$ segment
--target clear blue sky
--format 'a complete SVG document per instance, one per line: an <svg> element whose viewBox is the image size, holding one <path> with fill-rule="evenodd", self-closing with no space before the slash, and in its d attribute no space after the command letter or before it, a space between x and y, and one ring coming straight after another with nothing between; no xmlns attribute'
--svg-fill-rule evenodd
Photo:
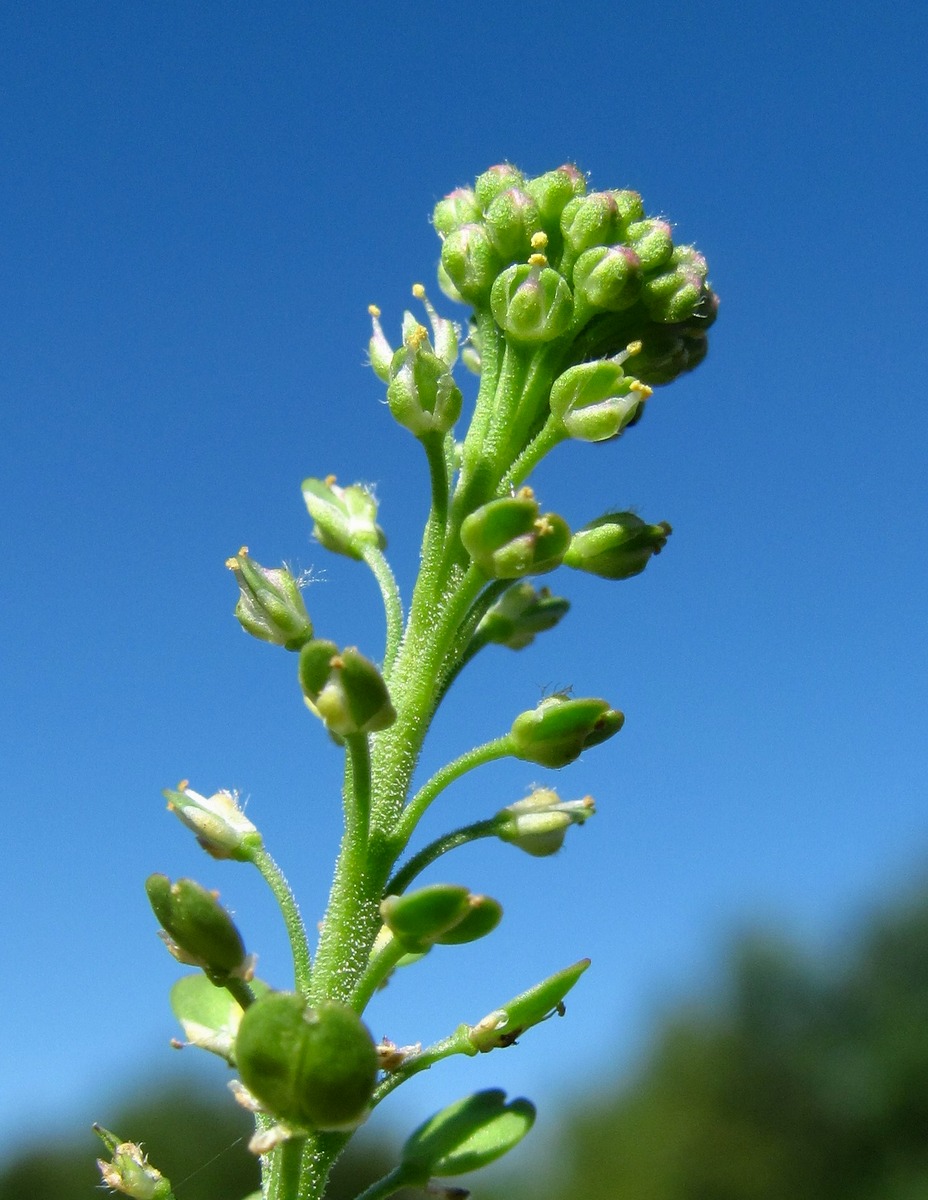
<svg viewBox="0 0 928 1200"><path fill-rule="evenodd" d="M290 561L323 577L306 595L318 632L377 654L382 630L375 588L363 569L313 544L298 485L309 474L376 482L395 567L407 588L414 570L426 479L417 444L392 422L364 356L372 300L395 337L412 282L433 280L438 244L427 220L435 199L503 158L534 174L574 160L597 187L632 186L706 253L723 306L705 365L654 399L642 424L616 445L566 447L540 472L540 499L577 525L613 505L674 524L668 551L639 579L620 585L555 575L575 603L569 621L520 656L489 652L451 698L426 755L429 766L503 730L551 684L606 696L629 714L625 731L556 780L564 795L595 794L601 811L556 860L534 861L500 845L465 851L446 873L503 901L505 924L488 942L440 956L393 985L370 1012L373 1031L402 1042L435 1038L585 953L595 960L562 1022L550 1023L516 1049L425 1077L390 1103L402 1126L469 1089L496 1084L538 1098L549 1122L557 1095L632 1055L654 1014L709 968L729 932L757 918L820 939L928 860L926 793L926 205L925 5L778 3L354 5L31 0L0 15L2 189L0 227L3 699L5 1027L0 1137L107 1118L118 1091L151 1069L180 1070L165 993L177 970L157 941L141 882L154 869L219 887L272 982L286 982L283 942L272 906L245 868L208 862L164 810L159 790L187 776L200 791L238 787L314 920L321 912L338 832L338 754L300 705L290 657L246 639L231 616L235 588L222 562L244 542L262 562ZM545 773L505 763L474 776L437 804L426 833L490 813Z"/></svg>

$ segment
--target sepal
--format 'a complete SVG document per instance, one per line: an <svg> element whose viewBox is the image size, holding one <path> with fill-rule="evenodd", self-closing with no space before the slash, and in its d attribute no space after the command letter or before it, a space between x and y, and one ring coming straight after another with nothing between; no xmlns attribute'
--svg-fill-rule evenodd
<svg viewBox="0 0 928 1200"><path fill-rule="evenodd" d="M444 884L434 884L400 895L390 895L381 903L380 910L385 924L408 953L422 953L435 944L464 944L485 936L495 928L502 916L502 907L490 897L471 893L466 887Z"/></svg>
<svg viewBox="0 0 928 1200"><path fill-rule="evenodd" d="M327 550L361 560L367 547L382 549L386 546L386 538L376 522L378 507L376 499L368 489L357 483L344 488L337 486L335 476L329 476L324 479L308 478L302 483L302 491L308 511L314 522L313 535Z"/></svg>
<svg viewBox="0 0 928 1200"><path fill-rule="evenodd" d="M236 555L226 560L226 566L233 572L241 592L235 608L235 615L244 629L258 639L295 651L313 636L313 626L307 612L298 583L287 568L265 568L248 556L248 548L243 546Z"/></svg>
<svg viewBox="0 0 928 1200"><path fill-rule="evenodd" d="M114 1134L95 1123L93 1130L103 1141L112 1161L97 1160L103 1183L114 1191L130 1197L134 1200L172 1200L172 1190L170 1182L154 1167L149 1163L140 1145L122 1141Z"/></svg>
<svg viewBox="0 0 928 1200"><path fill-rule="evenodd" d="M561 423L570 437L583 441L598 442L615 438L628 426L640 418L646 400L651 394L651 389L632 376L626 375L621 364L633 353L640 349L640 343L634 343L626 351L610 359L584 363L569 368L555 380L550 396L550 410L554 418Z"/></svg>
<svg viewBox="0 0 928 1200"><path fill-rule="evenodd" d="M607 740L619 731L624 723L624 714L611 708L605 700L592 698L572 698L556 695L545 699L534 709L520 714L512 724L510 736L515 757L551 768L560 768L576 760L584 750Z"/></svg>
<svg viewBox="0 0 928 1200"><path fill-rule="evenodd" d="M489 502L468 515L462 523L461 540L476 565L488 576L501 579L516 579L528 575L542 574L557 568L570 541L570 531L565 521L554 513L542 514L531 490L524 487L516 496L504 497Z"/></svg>
<svg viewBox="0 0 928 1200"><path fill-rule="evenodd" d="M168 802L168 810L174 813L183 824L193 831L199 844L214 858L250 861L254 851L262 846L261 835L239 806L236 794L226 791L220 791L207 798L190 789L187 780L182 780L176 790L165 789L163 793Z"/></svg>
<svg viewBox="0 0 928 1200"><path fill-rule="evenodd" d="M635 576L644 570L652 556L661 553L672 530L668 523L648 524L632 512L617 512L603 515L575 532L564 558L565 565L612 580L621 580Z"/></svg>
<svg viewBox="0 0 928 1200"><path fill-rule="evenodd" d="M537 634L553 628L566 614L570 606L565 598L552 595L546 587L536 589L530 582L524 581L512 585L503 594L486 612L477 627L476 636L487 642L504 645L513 650L519 650L531 644Z"/></svg>
<svg viewBox="0 0 928 1200"><path fill-rule="evenodd" d="M493 282L490 300L492 313L495 321L513 341L532 345L552 341L566 332L573 316L573 299L567 282L558 272L547 266L543 255L534 256L542 260L509 266Z"/></svg>
<svg viewBox="0 0 928 1200"><path fill-rule="evenodd" d="M572 825L581 825L595 813L595 804L591 796L575 801L561 801L555 790L546 788L536 788L527 797L508 806L497 814L497 837L536 857L544 857L554 854L561 848L568 828Z"/></svg>
<svg viewBox="0 0 928 1200"><path fill-rule="evenodd" d="M316 638L301 649L298 670L301 687L307 704L337 737L381 731L392 724L396 716L386 685L377 666L352 646L340 651L334 642Z"/></svg>

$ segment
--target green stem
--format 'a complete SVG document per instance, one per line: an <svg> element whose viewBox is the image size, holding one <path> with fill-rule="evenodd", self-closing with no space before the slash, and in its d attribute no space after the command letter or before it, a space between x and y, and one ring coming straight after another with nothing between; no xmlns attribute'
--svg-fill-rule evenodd
<svg viewBox="0 0 928 1200"><path fill-rule="evenodd" d="M567 439L568 435L560 422L549 416L543 427L517 458L503 478L500 487L500 494L505 494L525 481L541 460L545 457L561 442Z"/></svg>
<svg viewBox="0 0 928 1200"><path fill-rule="evenodd" d="M362 1013L376 991L408 951L401 944L396 938L391 937L380 950L373 954L367 968L352 993L350 1004L358 1014Z"/></svg>
<svg viewBox="0 0 928 1200"><path fill-rule="evenodd" d="M334 1164L351 1135L344 1133L315 1133L305 1140L302 1156L302 1167L299 1182L298 1200L323 1200L329 1175Z"/></svg>
<svg viewBox="0 0 928 1200"><path fill-rule="evenodd" d="M250 858L268 884L277 902L283 916L290 944L294 966L295 988L306 995L308 991L311 972L311 959L305 927L295 898L284 875L270 854L262 846L252 851Z"/></svg>
<svg viewBox="0 0 928 1200"><path fill-rule="evenodd" d="M245 981L234 977L226 976L219 978L213 976L210 972L206 972L207 976L214 985L224 987L243 1010L250 1006L256 999L255 994Z"/></svg>
<svg viewBox="0 0 928 1200"><path fill-rule="evenodd" d="M401 851L407 843L420 819L431 804L447 787L465 774L485 764L512 754L512 739L509 733L466 752L434 774L416 794L406 807L394 834L394 843Z"/></svg>
<svg viewBox="0 0 928 1200"><path fill-rule="evenodd" d="M503 336L489 310L475 311L476 324L481 356L481 379L475 409L463 446L461 487L465 482L472 483L479 474L485 436L493 413L503 345Z"/></svg>
<svg viewBox="0 0 928 1200"><path fill-rule="evenodd" d="M437 1062L458 1054L464 1054L471 1057L477 1055L477 1050L468 1038L469 1026L463 1024L452 1035L435 1043L407 1059L396 1071L389 1074L376 1088L373 1096L372 1107L376 1106L394 1090L413 1076L429 1068Z"/></svg>
<svg viewBox="0 0 928 1200"><path fill-rule="evenodd" d="M383 552L377 546L369 546L364 549L364 560L374 575L382 596L386 620L386 633L383 669L385 674L389 672L399 647L403 632L404 618L402 600L395 577Z"/></svg>
<svg viewBox="0 0 928 1200"><path fill-rule="evenodd" d="M441 856L458 847L482 838L496 836L497 820L493 817L458 829L435 839L405 863L394 875L386 885L385 895L401 895L418 875Z"/></svg>
<svg viewBox="0 0 928 1200"><path fill-rule="evenodd" d="M351 764L345 786L346 824L348 829L352 831L359 848L365 848L369 837L371 797L371 765L369 740L367 734L350 734L345 737L346 750Z"/></svg>
<svg viewBox="0 0 928 1200"><path fill-rule="evenodd" d="M267 1191L267 1200L301 1200L300 1185L302 1153L306 1139L294 1138L285 1142L273 1152L269 1168L269 1183Z"/></svg>
<svg viewBox="0 0 928 1200"><path fill-rule="evenodd" d="M412 1183L402 1164L371 1185L356 1197L356 1200L384 1200Z"/></svg>

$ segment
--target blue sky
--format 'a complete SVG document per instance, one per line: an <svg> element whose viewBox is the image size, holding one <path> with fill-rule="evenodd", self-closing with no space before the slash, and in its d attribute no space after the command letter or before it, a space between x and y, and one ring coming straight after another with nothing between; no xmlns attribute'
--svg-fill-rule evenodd
<svg viewBox="0 0 928 1200"><path fill-rule="evenodd" d="M0 193L3 602L4 941L7 989L0 1143L9 1150L23 1131L104 1121L120 1093L150 1070L179 1071L165 994L177 971L157 940L141 882L154 869L219 887L272 983L287 981L283 939L270 901L243 867L208 862L164 810L159 790L186 776L200 791L238 787L314 921L321 913L338 833L338 755L299 702L290 657L246 639L231 616L235 588L222 562L244 542L262 563L289 561L321 578L306 593L317 632L378 654L382 621L372 580L312 542L298 487L307 474L375 482L395 569L408 590L414 571L426 489L419 447L391 419L365 359L368 303L377 302L394 339L413 281L433 281L438 242L427 220L436 198L504 158L534 174L574 160L598 187L633 187L706 253L722 305L708 360L696 373L656 396L644 421L616 445L562 447L536 479L541 500L576 525L613 506L675 526L667 551L642 577L621 585L554 575L574 604L569 620L520 656L488 652L450 698L425 755L428 768L499 732L552 685L606 696L629 715L621 735L556 779L563 795L595 794L600 812L556 860L533 861L501 845L463 850L447 875L500 898L507 918L491 940L432 958L377 999L370 1026L398 1041L432 1040L583 954L594 958L563 1022L550 1023L512 1052L430 1073L390 1102L402 1127L469 1089L495 1084L536 1097L550 1123L557 1097L633 1055L655 1014L710 969L730 932L761 919L817 941L845 928L876 896L915 877L928 860L924 747L926 654L925 93L920 74L928 22L923 4L607 4L323 6L299 3L33 3L0 15L2 189ZM435 805L425 835L491 812L546 775L509 762L473 776Z"/></svg>

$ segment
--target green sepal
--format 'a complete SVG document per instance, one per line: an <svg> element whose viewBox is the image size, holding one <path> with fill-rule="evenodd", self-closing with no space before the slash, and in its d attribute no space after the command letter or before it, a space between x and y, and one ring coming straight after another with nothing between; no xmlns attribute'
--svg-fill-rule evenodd
<svg viewBox="0 0 928 1200"><path fill-rule="evenodd" d="M541 230L541 219L536 203L527 192L517 187L513 187L499 193L487 207L484 224L493 244L503 261L508 263L527 259L532 252L532 236Z"/></svg>
<svg viewBox="0 0 928 1200"><path fill-rule="evenodd" d="M605 700L594 698L569 698L555 695L545 699L534 709L520 714L514 721L511 728L512 753L518 758L551 768L560 768L574 761L586 749L605 741L619 731L624 723L624 714L611 708Z"/></svg>
<svg viewBox="0 0 928 1200"><path fill-rule="evenodd" d="M615 196L609 192L593 192L569 201L561 214L561 231L566 245L574 259L593 246L609 245L618 241L621 235L622 216Z"/></svg>
<svg viewBox="0 0 928 1200"><path fill-rule="evenodd" d="M441 265L445 276L460 299L477 307L485 307L488 301L491 288L503 264L501 259L482 224L466 224L455 229L444 239L441 252ZM439 273L439 283L447 293L446 282Z"/></svg>
<svg viewBox="0 0 928 1200"><path fill-rule="evenodd" d="M605 311L623 311L635 303L641 290L640 261L635 251L623 245L593 247L581 254L573 268L573 286L575 299L586 304L589 308Z"/></svg>
<svg viewBox="0 0 928 1200"><path fill-rule="evenodd" d="M524 581L514 584L489 608L477 626L476 634L484 641L503 645L514 650L525 648L533 642L535 636L556 626L570 608L569 602L565 598L552 595L545 586L536 590L530 582Z"/></svg>
<svg viewBox="0 0 928 1200"><path fill-rule="evenodd" d="M550 410L553 417L562 424L570 437L583 441L598 442L616 437L629 425L638 420L651 390L632 376L626 375L620 363L628 357L627 352L615 358L579 364L568 369L555 380L550 393Z"/></svg>
<svg viewBox="0 0 928 1200"><path fill-rule="evenodd" d="M493 284L490 299L494 320L514 342L532 345L552 341L566 332L573 316L573 300L570 288L564 278L553 268L532 262L510 266L500 273Z"/></svg>
<svg viewBox="0 0 928 1200"><path fill-rule="evenodd" d="M336 737L379 731L392 724L396 716L386 685L377 666L352 646L340 651L334 642L316 638L301 649L298 668L299 681L307 703Z"/></svg>
<svg viewBox="0 0 928 1200"><path fill-rule="evenodd" d="M378 506L376 500L369 490L358 484L343 488L337 485L333 475L325 479L309 478L302 483L302 490L307 509L314 522L313 535L326 549L358 560L362 559L366 548L372 547L383 550L387 539L376 521Z"/></svg>
<svg viewBox="0 0 928 1200"><path fill-rule="evenodd" d="M546 788L535 788L529 796L504 808L496 815L496 834L502 841L510 843L534 857L547 857L561 849L568 827L574 824L583 824L595 811L595 802L588 796L576 801L561 801L555 790Z"/></svg>
<svg viewBox="0 0 928 1200"><path fill-rule="evenodd" d="M556 1013L563 1015L563 1000L590 964L590 959L582 959L515 997L501 1008L490 1013L468 1031L468 1039L478 1052L486 1052L511 1045L528 1029Z"/></svg>
<svg viewBox="0 0 928 1200"><path fill-rule="evenodd" d="M620 580L632 577L642 572L652 556L661 553L672 530L668 523L648 524L632 512L617 512L603 515L575 532L564 558L564 565L611 580Z"/></svg>
<svg viewBox="0 0 928 1200"><path fill-rule="evenodd" d="M525 488L517 495L491 501L468 515L462 523L460 539L477 566L489 576L502 579L515 579L527 575L547 573L559 566L570 539L569 528L562 518L552 513L542 515L530 489Z"/></svg>
<svg viewBox="0 0 928 1200"><path fill-rule="evenodd" d="M670 260L673 250L672 229L667 221L660 219L646 219L634 222L628 226L627 233L629 244L637 256L643 272L649 274L664 266Z"/></svg>
<svg viewBox="0 0 928 1200"><path fill-rule="evenodd" d="M111 1158L110 1163L98 1158L97 1163L104 1184L112 1190L135 1200L174 1200L170 1182L155 1168L150 1164L140 1145L123 1141L118 1136L98 1125L94 1125L93 1129L103 1142Z"/></svg>
<svg viewBox="0 0 928 1200"><path fill-rule="evenodd" d="M302 1128L329 1131L354 1129L368 1112L378 1069L377 1053L368 1031L350 1007L327 1000L312 1008L301 994L277 992L258 999L244 1012L235 1041L235 1059L243 1084L273 1116Z"/></svg>
<svg viewBox="0 0 928 1200"><path fill-rule="evenodd" d="M506 1104L504 1091L490 1088L469 1096L445 1108L418 1127L402 1147L400 1171L404 1180L418 1186L425 1186L431 1177L455 1176L479 1169L498 1159L519 1143L532 1127L537 1112L531 1102L521 1097Z"/></svg>
<svg viewBox="0 0 928 1200"><path fill-rule="evenodd" d="M675 248L665 269L647 278L642 287L642 299L652 318L663 323L676 323L686 320L694 315L703 299L707 286L707 265L704 256L690 246L680 246Z"/></svg>
<svg viewBox="0 0 928 1200"><path fill-rule="evenodd" d="M193 791L185 780L175 789L166 789L162 792L168 802L168 810L174 813L182 823L194 833L200 846L214 858L251 861L253 853L262 847L262 836L239 806L236 794L222 790L208 797L203 796Z"/></svg>
<svg viewBox="0 0 928 1200"><path fill-rule="evenodd" d="M482 217L482 211L473 190L469 188L457 188L441 199L434 207L432 221L434 227L440 236L444 237L463 225L479 222Z"/></svg>
<svg viewBox="0 0 928 1200"><path fill-rule="evenodd" d="M561 215L567 203L586 192L586 181L582 173L572 164L566 164L554 170L528 180L524 185L524 190L536 203L543 226L549 237L549 252L554 234L560 240L560 223Z"/></svg>
<svg viewBox="0 0 928 1200"><path fill-rule="evenodd" d="M242 976L247 970L248 962L242 938L229 913L218 901L217 894L206 889L191 879L183 878L172 884L167 876L155 873L148 877L145 886L150 903L168 938L167 947L180 962L198 966L218 976Z"/></svg>
<svg viewBox="0 0 928 1200"><path fill-rule="evenodd" d="M446 362L435 353L424 326L416 324L404 339L404 346L395 353L390 368L390 378L387 389L387 401L394 419L418 438L450 432L460 415L462 403L462 395Z"/></svg>
<svg viewBox="0 0 928 1200"><path fill-rule="evenodd" d="M233 573L241 591L234 612L243 628L259 640L282 646L289 650L297 650L313 636L313 628L297 582L287 568L265 568L249 557L246 547L242 547L237 554L226 561L226 565Z"/></svg>
<svg viewBox="0 0 928 1200"><path fill-rule="evenodd" d="M226 988L213 984L202 972L183 976L174 983L170 991L170 1003L172 1011L180 1024L188 1043L221 1057L231 1064L234 1060L234 1042L244 1010ZM268 984L253 978L248 984L257 997L269 993Z"/></svg>

